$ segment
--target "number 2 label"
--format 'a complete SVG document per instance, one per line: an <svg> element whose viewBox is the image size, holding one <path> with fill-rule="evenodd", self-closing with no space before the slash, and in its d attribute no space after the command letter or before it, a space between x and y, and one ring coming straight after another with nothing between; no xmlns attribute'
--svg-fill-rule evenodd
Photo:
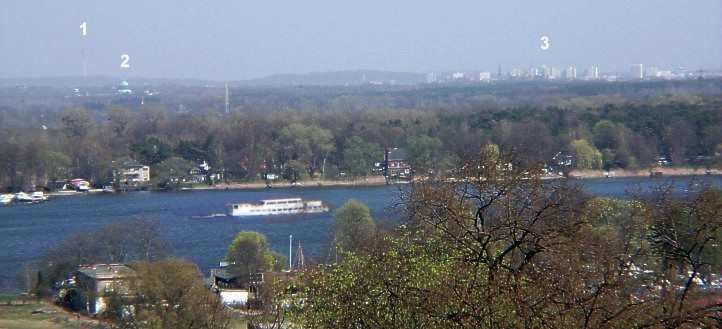
<svg viewBox="0 0 722 329"><path fill-rule="evenodd" d="M121 62L120 67L123 68L130 68L129 59L130 61L130 56L126 54L122 54L121 57Z"/></svg>

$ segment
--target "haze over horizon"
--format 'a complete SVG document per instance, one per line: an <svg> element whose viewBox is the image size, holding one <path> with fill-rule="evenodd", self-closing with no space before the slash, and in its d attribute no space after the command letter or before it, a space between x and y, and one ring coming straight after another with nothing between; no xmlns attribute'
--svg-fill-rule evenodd
<svg viewBox="0 0 722 329"><path fill-rule="evenodd" d="M720 68L722 55L722 3L718 0L680 1L590 1L552 0L541 3L516 0L493 4L456 0L441 2L399 0L392 3L375 0L354 3L323 0L300 2L245 2L218 0L210 4L188 0L128 1L118 2L74 1L70 5L50 0L40 1L6 2L0 14L0 78L79 76L83 73L82 54L84 48L88 75L221 80L245 80L269 75L351 70L382 70L402 72L421 72L461 70L485 70L496 72L499 64L505 69L546 64L562 68L573 63L580 69L595 63L604 71L627 71L634 62L665 67ZM550 50L540 50L540 36L550 37ZM120 68L122 54L129 54L130 68ZM87 21L87 36L83 38L79 25Z"/></svg>

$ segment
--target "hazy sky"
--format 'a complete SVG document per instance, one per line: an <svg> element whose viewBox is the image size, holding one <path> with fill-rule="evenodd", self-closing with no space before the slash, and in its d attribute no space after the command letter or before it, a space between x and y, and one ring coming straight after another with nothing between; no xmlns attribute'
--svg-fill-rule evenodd
<svg viewBox="0 0 722 329"><path fill-rule="evenodd" d="M722 56L722 0L465 0L346 0L306 0L302 1L258 0L159 0L69 1L3 0L0 6L0 78L82 75L81 53L84 46L88 62L88 75L100 75L239 80L279 73L367 69L420 72L472 69L495 71L500 63L505 70L513 66L525 67L544 64L560 66L576 64L580 71L590 64L598 64L603 71L614 70L627 71L631 64L719 68ZM551 48L543 52L540 47L542 35L550 37ZM129 69L120 69L122 54L129 54ZM82 39L79 24L87 21L87 36Z"/></svg>

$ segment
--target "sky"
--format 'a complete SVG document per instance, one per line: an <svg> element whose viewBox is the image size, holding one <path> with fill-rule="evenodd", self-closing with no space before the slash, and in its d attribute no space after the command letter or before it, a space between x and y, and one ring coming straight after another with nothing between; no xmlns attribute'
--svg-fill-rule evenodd
<svg viewBox="0 0 722 329"><path fill-rule="evenodd" d="M627 72L635 62L650 66L719 69L722 65L722 0L511 0L499 1L477 0L303 0L124 0L120 1L74 0L4 0L0 7L0 78L79 76L83 74L83 52L86 58L88 75L137 76L149 78L187 78L217 80L242 80L277 74L369 69L405 72L439 72L459 70L485 70L496 72L499 65L504 69L545 65L563 68L573 64L580 70L595 63L603 71ZM542 36L550 38L550 49L541 50ZM128 68L121 68L122 54L129 55ZM81 22L86 22L86 36L81 35Z"/></svg>

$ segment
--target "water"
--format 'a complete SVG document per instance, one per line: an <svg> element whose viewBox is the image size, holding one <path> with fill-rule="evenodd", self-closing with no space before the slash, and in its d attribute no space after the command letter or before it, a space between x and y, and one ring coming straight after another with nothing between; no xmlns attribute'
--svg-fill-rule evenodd
<svg viewBox="0 0 722 329"><path fill-rule="evenodd" d="M43 252L71 234L98 229L105 224L122 222L134 217L145 217L159 219L163 232L163 237L170 242L174 255L195 262L205 272L221 260L236 233L243 230L254 230L265 234L272 249L288 254L288 235L294 235L294 249L300 240L307 256L325 258L333 210L353 197L369 206L373 215L381 224L394 222L396 217L400 186L380 186L375 187L342 187L213 191L145 192L56 197L45 203L33 205L16 204L0 208L0 292L16 291L16 274L23 264L35 261ZM322 214L249 218L236 218L227 216L204 218L214 214L225 213L227 204L238 202L252 202L261 199L299 197L309 200L322 200L329 204L331 212ZM631 190L648 189L663 183L671 183L681 192L694 180L686 177L658 179L637 178L599 179L580 181L587 192L597 195L623 197ZM722 187L722 177L708 177L700 177L700 182Z"/></svg>

